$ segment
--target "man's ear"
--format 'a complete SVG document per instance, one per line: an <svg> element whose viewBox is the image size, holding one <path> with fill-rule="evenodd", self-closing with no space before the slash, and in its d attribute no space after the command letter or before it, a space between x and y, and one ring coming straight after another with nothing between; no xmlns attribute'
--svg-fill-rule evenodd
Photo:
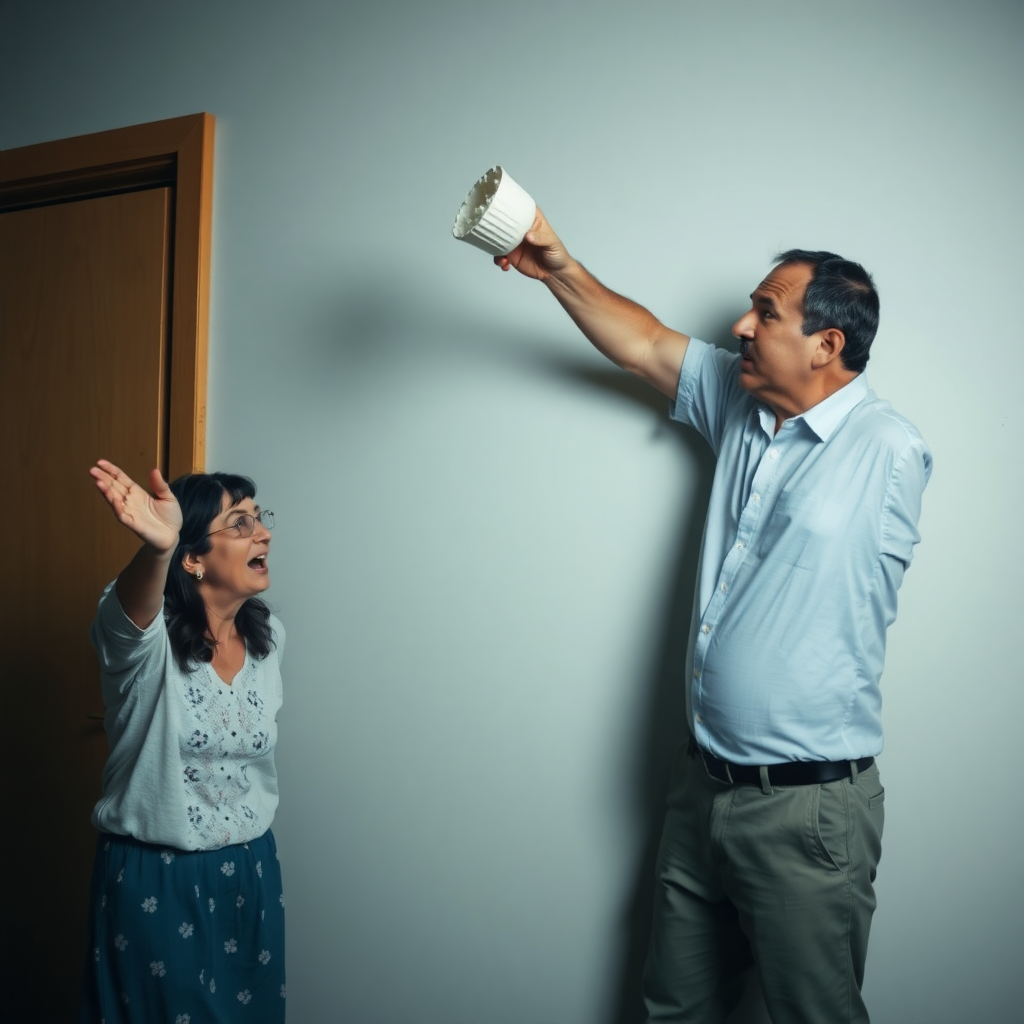
<svg viewBox="0 0 1024 1024"><path fill-rule="evenodd" d="M812 363L815 369L822 368L838 359L845 345L845 333L840 329L834 327L818 333L819 343L814 355Z"/></svg>

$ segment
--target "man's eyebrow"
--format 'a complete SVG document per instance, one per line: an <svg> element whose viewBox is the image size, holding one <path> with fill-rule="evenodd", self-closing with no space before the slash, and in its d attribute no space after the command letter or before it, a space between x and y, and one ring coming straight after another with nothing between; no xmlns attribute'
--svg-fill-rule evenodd
<svg viewBox="0 0 1024 1024"><path fill-rule="evenodd" d="M750 298L753 304L769 307L771 311L776 311L776 306L773 299L769 296L755 291L754 293L751 293Z"/></svg>

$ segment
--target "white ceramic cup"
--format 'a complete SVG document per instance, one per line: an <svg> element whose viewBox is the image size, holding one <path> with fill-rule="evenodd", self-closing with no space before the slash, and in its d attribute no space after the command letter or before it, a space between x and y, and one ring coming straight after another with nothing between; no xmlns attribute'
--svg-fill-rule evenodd
<svg viewBox="0 0 1024 1024"><path fill-rule="evenodd" d="M474 185L458 212L453 229L454 237L474 245L493 256L504 255L516 248L532 225L536 215L536 202L500 165L488 170Z"/></svg>

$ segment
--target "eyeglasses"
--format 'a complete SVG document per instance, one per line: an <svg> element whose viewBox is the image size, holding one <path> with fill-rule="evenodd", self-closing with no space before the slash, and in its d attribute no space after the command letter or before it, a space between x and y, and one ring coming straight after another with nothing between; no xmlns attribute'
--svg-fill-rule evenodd
<svg viewBox="0 0 1024 1024"><path fill-rule="evenodd" d="M256 522L260 523L266 530L273 530L275 523L274 513L270 510L264 510L254 516L246 513L241 513L231 525L205 535L207 537L230 530L236 530L239 537L247 538L253 534Z"/></svg>

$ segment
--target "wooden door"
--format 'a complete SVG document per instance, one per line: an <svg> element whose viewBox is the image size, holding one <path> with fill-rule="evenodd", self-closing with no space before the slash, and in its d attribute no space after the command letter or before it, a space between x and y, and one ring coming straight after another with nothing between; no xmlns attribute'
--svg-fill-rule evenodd
<svg viewBox="0 0 1024 1024"><path fill-rule="evenodd" d="M0 450L10 571L0 607L4 686L9 722L7 846L8 931L4 1021L74 1021L85 948L87 893L96 834L89 821L106 755L97 664L86 634L102 588L130 558L138 544L115 521L93 486L87 469L100 455L111 458L139 480L156 464L170 476L201 467L204 430L206 275L209 241L209 150L213 119L199 116L0 154ZM181 151L168 148L174 137L198 128L205 141L206 217L182 230ZM133 131L143 151L131 153Z"/></svg>

